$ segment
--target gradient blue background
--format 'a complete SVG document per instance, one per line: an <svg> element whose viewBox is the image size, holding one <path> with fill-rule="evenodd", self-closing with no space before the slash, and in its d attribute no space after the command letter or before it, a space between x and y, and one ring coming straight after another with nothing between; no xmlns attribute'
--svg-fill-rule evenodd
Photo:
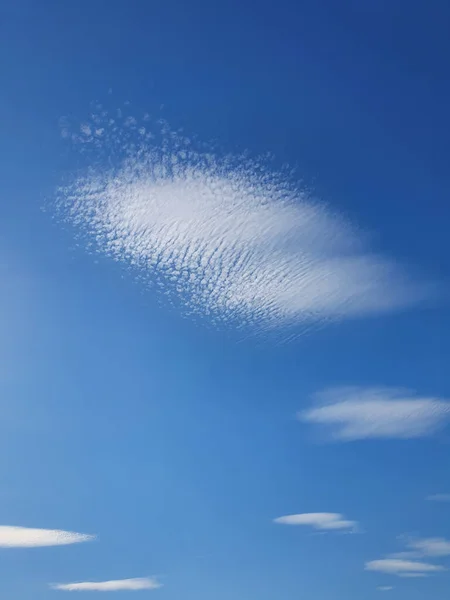
<svg viewBox="0 0 450 600"><path fill-rule="evenodd" d="M5 524L64 529L98 534L98 542L63 548L0 550L0 595L13 600L39 600L63 593L48 590L47 583L159 575L166 587L156 592L121 593L120 598L152 596L164 600L370 599L378 597L376 585L396 585L396 599L444 598L448 591L448 574L428 579L399 580L363 571L364 562L401 549L394 537L407 531L427 536L450 536L449 505L425 503L427 494L450 490L448 433L429 440L318 445L293 417L317 388L340 384L407 386L424 395L450 396L448 331L449 315L446 301L400 314L345 322L283 346L210 330L183 320L134 283L119 266L76 247L70 229L63 230L42 208L66 168L57 124L61 115L83 118L92 100L104 100L110 88L118 105L127 99L137 112L161 113L170 123L230 151L273 152L279 163L290 162L317 194L373 234L374 247L406 263L418 273L448 280L450 77L450 5L443 1L324 0L288 2L124 1L3 1L0 5L2 67L0 85L0 237L2 289L0 300L0 521ZM275 527L270 520L284 513L336 511L360 522L367 533L355 536L311 535L306 530Z"/></svg>

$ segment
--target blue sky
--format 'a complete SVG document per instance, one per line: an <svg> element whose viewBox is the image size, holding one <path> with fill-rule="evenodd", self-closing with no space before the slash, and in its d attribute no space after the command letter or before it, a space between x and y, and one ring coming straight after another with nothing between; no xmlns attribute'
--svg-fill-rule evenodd
<svg viewBox="0 0 450 600"><path fill-rule="evenodd" d="M247 600L377 598L386 593L401 600L448 596L450 559L449 380L446 374L448 313L449 126L449 9L443 1L351 1L247 2L116 1L70 2L5 0L0 9L2 23L0 263L3 288L0 316L1 395L0 448L0 589L4 597L20 600L58 598L74 589L89 599L101 591L122 598Z"/></svg>

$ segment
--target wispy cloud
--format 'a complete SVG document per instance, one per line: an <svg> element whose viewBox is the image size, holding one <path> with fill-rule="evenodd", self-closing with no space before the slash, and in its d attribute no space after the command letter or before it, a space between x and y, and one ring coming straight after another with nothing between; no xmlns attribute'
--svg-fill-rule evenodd
<svg viewBox="0 0 450 600"><path fill-rule="evenodd" d="M416 559L431 558L436 558L450 555L450 541L443 538L420 538L416 539L406 538L406 546L409 550L389 555L382 559L367 562L365 566L366 570L375 571L396 575L403 577L425 577L441 571L446 570L443 566L421 561ZM401 536L404 540L406 536Z"/></svg>
<svg viewBox="0 0 450 600"><path fill-rule="evenodd" d="M64 216L87 234L89 245L138 271L142 277L185 308L186 313L206 315L215 323L229 322L260 328L274 328L284 325L309 326L333 320L386 312L413 305L428 296L429 288L412 282L394 262L371 252L353 227L333 211L310 197L307 191L295 184L291 172L273 172L269 160L250 160L245 156L215 156L212 149L176 134L163 125L162 131L151 131L150 123L118 112L111 114L99 107L98 113L74 132L66 120L62 124L62 135L76 144L89 164L90 170L59 190L59 205Z"/></svg>
<svg viewBox="0 0 450 600"><path fill-rule="evenodd" d="M275 523L280 524L294 526L309 526L319 530L326 530L355 531L358 525L356 521L348 520L338 513L304 513L302 514L296 514L279 517L274 520Z"/></svg>
<svg viewBox="0 0 450 600"><path fill-rule="evenodd" d="M17 547L40 547L66 545L89 541L93 540L96 536L59 530L41 529L12 526L0 526L0 547L8 548Z"/></svg>
<svg viewBox="0 0 450 600"><path fill-rule="evenodd" d="M430 501L441 502L450 502L450 493L438 493L440 494L429 495L426 499Z"/></svg>
<svg viewBox="0 0 450 600"><path fill-rule="evenodd" d="M158 582L155 578L134 578L132 579L115 580L100 582L84 582L64 584L54 584L50 586L53 589L63 591L97 591L101 592L120 591L154 590L162 587L162 584Z"/></svg>
<svg viewBox="0 0 450 600"><path fill-rule="evenodd" d="M333 440L348 441L370 438L397 438L402 439L417 438L431 435L450 419L450 402L442 399L430 397L418 397L409 391L387 388L340 387L328 389L316 395L317 405L305 411L298 413L298 419L304 422L325 426L330 430Z"/></svg>
<svg viewBox="0 0 450 600"><path fill-rule="evenodd" d="M383 559L370 561L365 564L365 569L369 571L375 571L388 574L395 575L402 577L424 577L437 572L446 570L441 566L423 562L390 558L385 558Z"/></svg>
<svg viewBox="0 0 450 600"><path fill-rule="evenodd" d="M450 541L443 538L424 538L411 541L408 543L408 547L415 551L419 556L440 557L450 555Z"/></svg>
<svg viewBox="0 0 450 600"><path fill-rule="evenodd" d="M386 591L390 591L394 589L393 586L380 586L376 588L378 589L376 590L384 592Z"/></svg>

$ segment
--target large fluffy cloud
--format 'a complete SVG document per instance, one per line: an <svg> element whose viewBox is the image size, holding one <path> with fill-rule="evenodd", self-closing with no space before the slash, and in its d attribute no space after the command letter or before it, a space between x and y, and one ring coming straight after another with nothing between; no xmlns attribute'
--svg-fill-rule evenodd
<svg viewBox="0 0 450 600"><path fill-rule="evenodd" d="M207 315L214 322L229 322L261 328L271 328L287 325L308 326L342 318L355 317L399 309L420 301L428 292L411 282L394 262L368 250L353 227L328 207L315 201L287 175L274 172L267 161L252 161L243 156L219 157L206 148L174 134L166 127L156 138L147 121L139 123L135 118L100 111L74 133L64 121L62 131L82 152L87 169L59 190L59 205L65 217L87 234L88 243L100 251L136 269L187 313Z"/></svg>

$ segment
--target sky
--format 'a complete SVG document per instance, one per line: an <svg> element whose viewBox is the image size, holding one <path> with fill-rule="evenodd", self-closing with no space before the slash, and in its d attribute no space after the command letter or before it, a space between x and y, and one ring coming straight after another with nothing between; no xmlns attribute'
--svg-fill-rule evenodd
<svg viewBox="0 0 450 600"><path fill-rule="evenodd" d="M450 83L449 5L443 1L332 0L193 2L5 0L0 5L1 38L0 149L0 389L0 588L2 597L18 600L77 597L243 600L350 600L389 597L405 600L448 598L450 563L450 380L447 374L450 267L448 263Z"/></svg>

